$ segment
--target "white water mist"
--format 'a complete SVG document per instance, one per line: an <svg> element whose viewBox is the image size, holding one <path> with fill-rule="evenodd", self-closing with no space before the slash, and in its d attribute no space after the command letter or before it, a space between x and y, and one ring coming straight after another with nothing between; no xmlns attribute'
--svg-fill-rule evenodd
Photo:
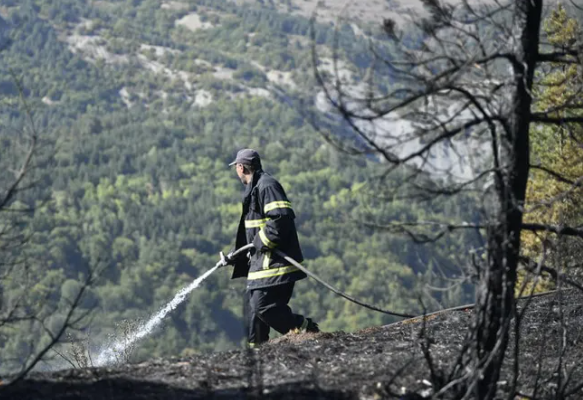
<svg viewBox="0 0 583 400"><path fill-rule="evenodd" d="M96 366L105 366L114 363L123 352L127 348L139 340L150 334L166 315L184 301L187 295L195 289L209 276L219 267L217 265L196 279L188 286L180 290L172 300L158 312L154 315L127 338L116 342L109 348L102 350L98 356L95 363Z"/></svg>

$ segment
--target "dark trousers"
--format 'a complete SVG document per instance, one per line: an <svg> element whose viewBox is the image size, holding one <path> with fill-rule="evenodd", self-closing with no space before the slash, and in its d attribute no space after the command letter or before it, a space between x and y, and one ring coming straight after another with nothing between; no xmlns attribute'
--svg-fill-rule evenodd
<svg viewBox="0 0 583 400"><path fill-rule="evenodd" d="M281 334L285 334L292 330L300 327L304 321L303 315L294 314L288 304L293 292L294 282L264 288L248 290L247 293L249 309L248 343L259 344L268 341L271 327Z"/></svg>

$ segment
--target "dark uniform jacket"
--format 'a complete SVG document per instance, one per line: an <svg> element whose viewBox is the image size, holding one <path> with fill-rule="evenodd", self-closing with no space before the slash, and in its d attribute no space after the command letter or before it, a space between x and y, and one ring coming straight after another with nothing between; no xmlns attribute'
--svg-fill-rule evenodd
<svg viewBox="0 0 583 400"><path fill-rule="evenodd" d="M290 264L284 259L272 253L272 249L277 248L298 262L302 262L303 258L294 222L295 216L291 205L281 185L270 175L262 171L255 171L251 183L246 185L243 202L243 209L236 240L236 249L253 242L255 249L250 258L240 256L236 261L232 278L247 277L247 289L262 288L297 281L306 277L305 273Z"/></svg>

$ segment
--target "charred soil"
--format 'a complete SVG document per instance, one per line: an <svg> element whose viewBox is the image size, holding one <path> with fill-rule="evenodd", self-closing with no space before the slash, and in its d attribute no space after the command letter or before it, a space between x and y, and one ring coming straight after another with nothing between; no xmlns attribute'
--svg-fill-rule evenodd
<svg viewBox="0 0 583 400"><path fill-rule="evenodd" d="M421 344L429 346L434 368L446 377L462 347L472 321L472 309L465 309L440 313L426 318L419 317L382 327L371 328L352 333L287 334L255 350L230 351L181 359L156 360L113 368L91 368L44 374L36 373L11 385L0 386L0 399L220 399L252 398L273 399L367 399L398 398L406 394L416 394L408 398L430 397L436 390ZM562 391L573 399L582 398L583 367L583 294L571 290L519 301L519 311L525 310L517 329L513 328L506 364L498 384L500 398L507 396L517 375L516 398L550 398Z"/></svg>

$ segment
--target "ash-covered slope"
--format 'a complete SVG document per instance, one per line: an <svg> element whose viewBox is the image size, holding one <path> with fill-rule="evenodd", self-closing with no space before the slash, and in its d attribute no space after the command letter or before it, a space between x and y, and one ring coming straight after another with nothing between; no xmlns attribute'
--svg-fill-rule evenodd
<svg viewBox="0 0 583 400"><path fill-rule="evenodd" d="M381 327L371 328L353 333L342 332L301 335L291 334L275 340L257 350L217 353L181 359L155 360L114 369L104 368L65 371L49 374L36 374L12 386L6 386L0 390L0 399L157 399L249 398L286 399L316 398L329 399L365 399L398 398L407 392L427 396L433 392L429 370L421 350L423 336L429 341L435 367L447 372L464 341L472 316L471 310L442 313L428 318L425 325L420 318ZM528 308L520 325L519 370L517 392L526 397L532 394L537 384L537 398L548 398L565 385L565 393L573 392L569 398L578 399L578 386L583 380L583 374L579 367L583 358L583 347L580 341L583 323L582 294L576 291L565 291L534 298L528 303L520 300L520 309ZM512 344L508 352L507 362L499 384L500 396L507 394L513 377ZM561 353L564 372L570 376L569 381L555 373Z"/></svg>

